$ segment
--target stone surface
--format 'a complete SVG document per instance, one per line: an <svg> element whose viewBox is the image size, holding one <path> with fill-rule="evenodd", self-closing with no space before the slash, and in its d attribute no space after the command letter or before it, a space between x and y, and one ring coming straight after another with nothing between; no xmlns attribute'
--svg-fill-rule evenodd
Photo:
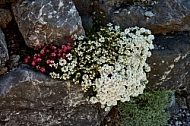
<svg viewBox="0 0 190 126"><path fill-rule="evenodd" d="M56 1L43 0L41 1L35 0L31 1L25 1L19 2L16 5L12 6L14 15L19 28L25 40L26 44L30 47L34 48L38 48L39 44L42 43L59 42L57 43L64 42L65 37L68 37L74 34L83 35L85 33L83 28L82 25L81 19L78 13L72 0L54 0Z"/></svg>
<svg viewBox="0 0 190 126"><path fill-rule="evenodd" d="M0 75L4 74L7 70L6 66L5 68L6 63L8 60L9 59L9 55L7 47L5 40L4 34L0 28Z"/></svg>
<svg viewBox="0 0 190 126"><path fill-rule="evenodd" d="M76 7L77 11L78 11L81 18L83 27L84 27L85 31L90 30L92 27L92 17L93 5L93 1L91 0L73 0L74 3Z"/></svg>
<svg viewBox="0 0 190 126"><path fill-rule="evenodd" d="M107 22L112 22L115 24L119 25L123 28L134 26L144 27L149 29L155 34L161 33L162 34L175 31L189 31L190 29L190 21L189 23L190 17L190 1L186 0L180 1L182 0L161 0L153 1L156 3L152 4L152 2L150 5L144 4L140 5L136 5L132 3L124 1L112 0L111 1L107 0L103 0L96 2L95 11L102 11L107 15L105 16L109 18Z"/></svg>
<svg viewBox="0 0 190 126"><path fill-rule="evenodd" d="M0 5L6 4L7 2L7 0L1 0L0 3Z"/></svg>
<svg viewBox="0 0 190 126"><path fill-rule="evenodd" d="M19 65L20 55L12 54L14 55L11 55L7 64L8 68L11 69L17 67Z"/></svg>
<svg viewBox="0 0 190 126"><path fill-rule="evenodd" d="M1 9L0 7L0 27L5 28L10 21L12 20L12 16L9 10L7 9Z"/></svg>
<svg viewBox="0 0 190 126"><path fill-rule="evenodd" d="M154 42L155 46L155 48L152 52L152 56L148 59L148 63L150 64L151 68L151 72L148 74L149 78L149 82L148 87L155 88L161 88L174 89L178 91L182 90L181 91L185 92L185 97L190 96L190 72L189 74L190 68L190 35L188 34L183 34L176 35L158 36L154 37L156 38Z"/></svg>
<svg viewBox="0 0 190 126"><path fill-rule="evenodd" d="M76 8L79 13L80 16L87 15L88 15L92 12L92 8L93 4L92 0L73 0L74 4L75 4Z"/></svg>
<svg viewBox="0 0 190 126"><path fill-rule="evenodd" d="M102 108L101 110L99 105L91 105L87 103L86 98L84 94L79 85L75 85L69 82L62 81L51 79L50 77L43 74L39 72L35 72L27 66L23 65L17 69L8 73L0 78L0 102L1 100L0 109L0 125L5 125L9 126L14 125L14 126L27 125L44 125L48 126L52 125L69 126L97 126L106 114Z"/></svg>

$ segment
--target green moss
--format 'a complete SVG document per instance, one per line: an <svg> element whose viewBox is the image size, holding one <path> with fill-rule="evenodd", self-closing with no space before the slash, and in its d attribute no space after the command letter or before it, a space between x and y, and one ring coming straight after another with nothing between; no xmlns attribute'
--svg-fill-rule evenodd
<svg viewBox="0 0 190 126"><path fill-rule="evenodd" d="M172 91L161 90L163 91L145 91L141 96L140 94L137 98L133 98L129 101L131 102L121 103L119 103L118 106L118 116L120 116L121 126L162 126L167 123L167 121L169 118L169 113L168 113L165 111L166 109L169 105L169 99L171 92Z"/></svg>

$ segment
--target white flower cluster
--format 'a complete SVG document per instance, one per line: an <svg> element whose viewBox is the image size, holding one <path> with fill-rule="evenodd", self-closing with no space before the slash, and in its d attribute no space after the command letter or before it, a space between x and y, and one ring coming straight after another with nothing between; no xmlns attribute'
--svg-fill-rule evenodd
<svg viewBox="0 0 190 126"><path fill-rule="evenodd" d="M51 67L53 67L57 70L55 72L51 72L49 73L51 77L55 79L57 78L65 80L69 80L76 71L75 69L77 65L77 61L75 57L75 59L73 58L71 53L67 53L69 54L66 54L66 58L64 59L62 58L61 57L57 63L53 62L55 61L50 61L52 62L48 65Z"/></svg>
<svg viewBox="0 0 190 126"><path fill-rule="evenodd" d="M147 57L151 56L150 50L154 48L152 42L155 36L151 35L151 31L144 28L135 27L129 28L122 31L119 26L114 26L110 23L108 27L102 28L98 33L94 34L89 37L79 37L73 44L73 48L71 52L73 61L69 61L69 65L65 59L62 66L59 62L58 64L61 68L61 75L58 76L62 79L73 79L73 81L82 85L82 88L85 92L92 88L94 92L95 92L93 96L89 97L89 101L92 103L100 103L105 110L109 110L110 106L117 105L117 101L126 102L124 101L129 101L131 96L134 97L139 95L143 93L144 88L148 81L145 73L150 71L150 67L146 62ZM57 73L51 77L58 78Z"/></svg>

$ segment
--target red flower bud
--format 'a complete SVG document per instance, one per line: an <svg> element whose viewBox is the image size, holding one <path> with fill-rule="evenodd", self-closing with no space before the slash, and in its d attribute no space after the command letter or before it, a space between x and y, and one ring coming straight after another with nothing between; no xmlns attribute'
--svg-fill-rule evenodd
<svg viewBox="0 0 190 126"><path fill-rule="evenodd" d="M47 70L43 67L41 67L40 70L41 72L45 72Z"/></svg>
<svg viewBox="0 0 190 126"><path fill-rule="evenodd" d="M48 64L52 63L51 62L51 60L47 59L46 62Z"/></svg>
<svg viewBox="0 0 190 126"><path fill-rule="evenodd" d="M52 58L53 57L56 56L56 53L51 53Z"/></svg>
<svg viewBox="0 0 190 126"><path fill-rule="evenodd" d="M36 62L34 61L32 61L31 65L34 66L36 65Z"/></svg>

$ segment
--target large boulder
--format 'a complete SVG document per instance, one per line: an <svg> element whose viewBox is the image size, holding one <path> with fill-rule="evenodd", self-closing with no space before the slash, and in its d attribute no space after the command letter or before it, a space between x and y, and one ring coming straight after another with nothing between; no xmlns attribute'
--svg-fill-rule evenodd
<svg viewBox="0 0 190 126"><path fill-rule="evenodd" d="M84 93L81 89L80 85L74 84L68 81L55 80L39 72L35 72L27 66L23 65L18 68L1 77L0 78L0 102L1 100L0 109L0 125L6 125L10 126L12 125L16 126L25 125L44 125L48 126L52 125L69 126L95 126L99 124L104 117L106 113L103 109L101 109L99 105L92 105L87 103Z"/></svg>
<svg viewBox="0 0 190 126"><path fill-rule="evenodd" d="M4 74L7 70L6 66L5 68L6 63L9 59L9 55L6 42L5 39L5 37L1 29L0 30L0 75Z"/></svg>
<svg viewBox="0 0 190 126"><path fill-rule="evenodd" d="M182 0L158 0L148 4L144 4L142 1L142 4L134 4L134 2L130 2L123 0L106 0L96 2L95 11L103 11L108 19L107 21L119 25L123 28L134 26L145 27L151 30L154 34L158 34L159 33L164 34L168 32L183 31L189 31L190 27L190 1L186 0L180 1Z"/></svg>
<svg viewBox="0 0 190 126"><path fill-rule="evenodd" d="M44 43L57 42L57 43L64 42L65 37L69 37L74 34L83 35L85 34L84 29L83 30L81 19L72 0L53 0L55 1L45 0L41 1L37 0L33 0L31 1L25 1L19 2L16 4L12 6L14 15L20 31L25 39L26 45L33 48L38 48L38 47L40 43Z"/></svg>
<svg viewBox="0 0 190 126"><path fill-rule="evenodd" d="M173 89L182 93L184 93L180 95L186 98L186 99L190 99L190 48L190 34L186 34L182 33L184 34L173 35L161 36L155 36L155 42L154 40L155 48L152 52L152 56L148 59L148 63L151 67L151 71L148 75L149 83L147 86L151 88L158 88ZM190 103L188 100L187 103L190 108Z"/></svg>

